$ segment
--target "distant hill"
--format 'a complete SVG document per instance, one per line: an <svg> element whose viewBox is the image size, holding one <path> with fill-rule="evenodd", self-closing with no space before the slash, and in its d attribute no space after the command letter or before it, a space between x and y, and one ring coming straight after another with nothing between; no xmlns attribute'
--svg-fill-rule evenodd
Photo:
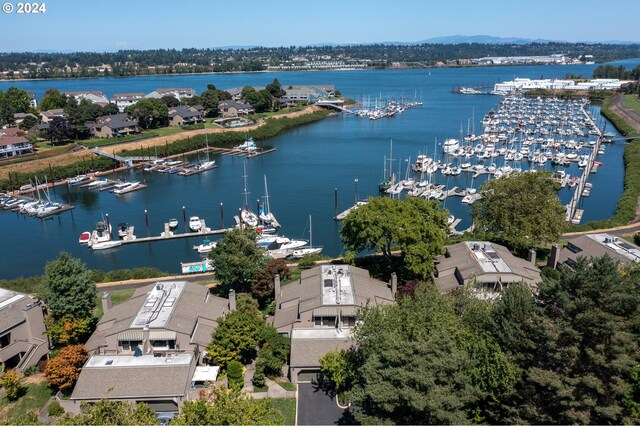
<svg viewBox="0 0 640 426"><path fill-rule="evenodd" d="M469 43L492 44L520 44L541 43L545 43L554 42L554 40L540 39L531 39L516 37L498 37L486 35L474 35L470 36L460 35L453 35L449 36L435 37L416 42L420 44L426 43L431 44L458 44Z"/></svg>

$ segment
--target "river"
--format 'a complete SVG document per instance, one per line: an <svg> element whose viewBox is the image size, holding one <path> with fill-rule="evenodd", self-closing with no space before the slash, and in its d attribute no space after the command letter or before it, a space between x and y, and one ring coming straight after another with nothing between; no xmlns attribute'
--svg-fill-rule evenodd
<svg viewBox="0 0 640 426"><path fill-rule="evenodd" d="M418 96L425 104L388 119L372 120L342 115L333 116L316 123L288 131L266 143L276 148L275 152L246 160L251 207L264 195L264 176L267 175L271 209L283 226L280 233L289 237L309 239L308 217L313 217L313 244L324 246L323 254L335 256L344 252L339 237L340 224L334 221L334 188L338 189L339 211L354 203L357 179L358 198L377 195L377 185L383 173L383 161L392 139L394 159L415 159L419 152L433 153L434 142L459 136L461 127L465 133L472 116L477 134L482 129L481 120L486 113L497 108L501 98L496 96L452 94L453 85L490 84L519 77L540 78L563 78L568 74L591 76L595 65L527 66L429 69L252 73L38 81L0 82L0 89L4 90L13 85L36 93L38 100L48 88L55 87L62 91L101 90L109 97L115 93L150 92L159 87L191 87L199 94L209 83L223 89L248 85L263 86L278 78L284 88L291 84L333 84L344 96L358 100L365 99ZM167 272L179 272L181 262L200 260L191 247L201 241L201 237L161 242L134 244L94 253L77 243L80 232L94 230L95 223L108 213L112 225L123 221L135 225L137 236L146 236L145 209L149 212L150 235L159 235L164 222L173 217L182 220L184 205L187 215L201 216L211 228L220 228L220 204L223 203L225 226L231 226L232 216L243 203L243 158L218 155L218 168L190 177L152 173L133 170L121 173L116 177L146 181L148 188L119 197L106 191L99 193L73 187L68 195L65 187L59 187L52 196L64 201L70 197L76 209L44 221L10 212L0 211L0 279L42 274L46 263L64 250L81 259L88 267L106 270L151 265ZM583 200L583 222L608 218L613 214L623 188L623 141L617 141L607 146L606 155L599 158L605 165L589 179L594 188L590 197ZM468 207L462 204L459 197L450 197L444 205L461 221L458 230L470 226ZM450 185L468 186L468 174L450 178ZM570 198L569 190L563 190L559 195L565 204ZM615 62L630 69L640 61ZM591 107L593 114L603 123L597 107ZM607 123L608 132L614 128Z"/></svg>

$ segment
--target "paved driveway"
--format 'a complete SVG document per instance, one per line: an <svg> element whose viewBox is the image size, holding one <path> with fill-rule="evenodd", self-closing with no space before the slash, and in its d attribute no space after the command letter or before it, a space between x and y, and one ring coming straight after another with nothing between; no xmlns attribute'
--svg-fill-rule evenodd
<svg viewBox="0 0 640 426"><path fill-rule="evenodd" d="M314 384L308 383L298 385L298 404L297 425L321 425L344 424L354 424L354 420L351 416L348 410L341 409L337 406L334 398L328 395Z"/></svg>

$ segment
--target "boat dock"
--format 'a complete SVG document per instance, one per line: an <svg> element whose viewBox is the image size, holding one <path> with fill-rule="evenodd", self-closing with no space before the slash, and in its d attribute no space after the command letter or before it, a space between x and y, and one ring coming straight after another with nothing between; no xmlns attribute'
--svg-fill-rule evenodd
<svg viewBox="0 0 640 426"><path fill-rule="evenodd" d="M205 236L221 235L230 230L231 229L219 229L213 230L207 227L204 219L201 219L202 226L200 231L194 232L175 233L171 231L168 223L164 223L164 231L158 236L138 237L133 234L133 228L122 240L122 244L144 243L173 240L177 239L207 237Z"/></svg>
<svg viewBox="0 0 640 426"><path fill-rule="evenodd" d="M369 202L367 201L358 201L358 202L344 211L340 213L334 217L334 220L339 221L345 219L348 215L350 213L354 210L362 205L366 204Z"/></svg>

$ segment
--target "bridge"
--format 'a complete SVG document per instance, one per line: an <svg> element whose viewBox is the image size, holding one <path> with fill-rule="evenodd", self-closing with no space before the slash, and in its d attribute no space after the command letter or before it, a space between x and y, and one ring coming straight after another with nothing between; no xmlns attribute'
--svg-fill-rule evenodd
<svg viewBox="0 0 640 426"><path fill-rule="evenodd" d="M325 100L320 100L314 103L316 104L313 104L322 107L326 107L333 108L339 111L349 114L353 114L353 111L350 110L342 106L343 102L344 101L337 99L333 100L329 100L323 99Z"/></svg>
<svg viewBox="0 0 640 426"><path fill-rule="evenodd" d="M152 161L157 159L159 157L153 156L137 156L123 157L107 151L103 150L99 147L96 147L90 150L98 155L104 156L112 159L116 161L124 163L129 162L137 162Z"/></svg>

